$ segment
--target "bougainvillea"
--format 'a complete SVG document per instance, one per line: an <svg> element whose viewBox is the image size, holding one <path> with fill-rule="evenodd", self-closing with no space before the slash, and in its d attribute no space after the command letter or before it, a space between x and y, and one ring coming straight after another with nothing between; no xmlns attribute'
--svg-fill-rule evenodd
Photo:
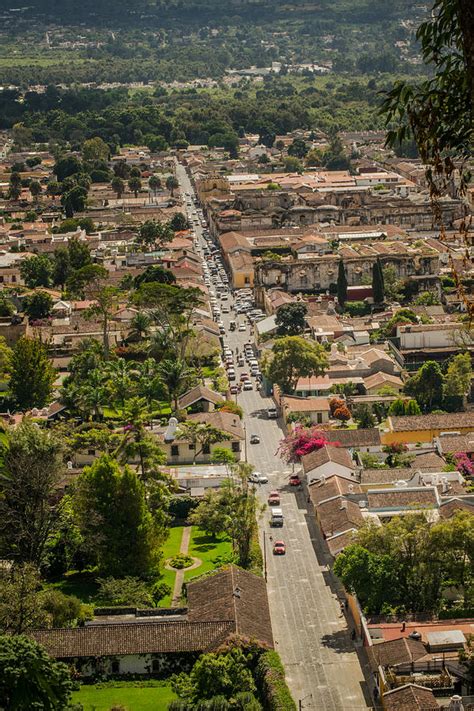
<svg viewBox="0 0 474 711"><path fill-rule="evenodd" d="M287 435L280 443L277 453L286 463L298 463L304 455L320 449L330 442L324 432L322 432L315 427L304 427L297 425L292 432ZM331 442L331 446L339 446L339 442Z"/></svg>
<svg viewBox="0 0 474 711"><path fill-rule="evenodd" d="M469 457L466 452L459 452L454 455L455 467L463 476L467 476L474 477L474 463Z"/></svg>

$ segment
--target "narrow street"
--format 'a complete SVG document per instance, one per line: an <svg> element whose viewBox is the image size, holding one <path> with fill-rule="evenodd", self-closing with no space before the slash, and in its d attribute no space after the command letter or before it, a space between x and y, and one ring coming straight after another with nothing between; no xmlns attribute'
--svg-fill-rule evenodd
<svg viewBox="0 0 474 711"><path fill-rule="evenodd" d="M297 491L288 484L291 467L286 466L276 454L283 433L278 421L267 419L266 409L274 404L273 399L263 397L257 390L241 392L236 398L244 411L247 459L260 472L268 476L269 484L259 486L259 498L265 504L269 491L279 489L285 521L282 529L270 529L268 508L260 517L259 526L262 548L266 548L268 592L275 644L285 666L288 684L299 709L317 709L323 711L362 711L371 706L357 652L350 636L351 631L340 611L335 580L329 569L322 539L303 491ZM243 350L243 346L250 338L250 325L245 315L236 316L232 312L221 316L226 329L223 341L233 349ZM182 190L192 194L192 188L183 166L177 165L177 176ZM288 548L285 556L273 556L270 535L275 540L284 540ZM231 319L246 324L246 332L228 330ZM241 373L248 370L248 366L236 367L236 382L239 383ZM260 444L249 444L252 433L260 436ZM202 229L194 227L196 233L201 239Z"/></svg>

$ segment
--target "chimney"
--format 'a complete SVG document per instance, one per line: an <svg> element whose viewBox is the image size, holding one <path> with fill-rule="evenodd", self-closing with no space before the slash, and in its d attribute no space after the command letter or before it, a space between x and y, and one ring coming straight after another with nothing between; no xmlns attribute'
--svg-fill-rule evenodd
<svg viewBox="0 0 474 711"><path fill-rule="evenodd" d="M402 623L401 631L404 632L406 628L406 623L404 620Z"/></svg>
<svg viewBox="0 0 474 711"><path fill-rule="evenodd" d="M347 508L347 500L345 499L341 499L340 508L340 510L346 510Z"/></svg>
<svg viewBox="0 0 474 711"><path fill-rule="evenodd" d="M464 711L464 706L462 701L462 697L458 695L453 695L450 700L450 702L448 708L449 711Z"/></svg>
<svg viewBox="0 0 474 711"><path fill-rule="evenodd" d="M445 494L449 491L449 485L447 477L443 477L442 480L442 493Z"/></svg>

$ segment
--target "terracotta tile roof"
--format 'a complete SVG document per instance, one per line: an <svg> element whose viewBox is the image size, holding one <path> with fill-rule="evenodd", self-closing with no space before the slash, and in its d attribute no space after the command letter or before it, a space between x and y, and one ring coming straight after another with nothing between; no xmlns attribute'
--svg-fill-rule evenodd
<svg viewBox="0 0 474 711"><path fill-rule="evenodd" d="M327 537L326 541L329 551L332 556L336 556L347 546L354 542L354 535L358 529L354 528L351 528L341 533L339 533L331 537Z"/></svg>
<svg viewBox="0 0 474 711"><path fill-rule="evenodd" d="M222 402L224 398L218 393L204 386L197 386L189 391L179 398L178 403L179 408L183 409L201 400L206 400L214 404Z"/></svg>
<svg viewBox="0 0 474 711"><path fill-rule="evenodd" d="M361 527L364 520L358 504L341 497L322 502L316 508L316 514L322 530L326 537L331 537L338 533Z"/></svg>
<svg viewBox="0 0 474 711"><path fill-rule="evenodd" d="M35 640L44 646L49 654L57 658L88 657L153 653L167 653L212 650L222 644L229 635L235 632L234 622L230 619L222 621L213 621L191 622L186 621L144 622L91 625L69 629L34 630L30 634Z"/></svg>
<svg viewBox="0 0 474 711"><path fill-rule="evenodd" d="M382 510L396 510L419 506L426 507L438 507L439 503L436 488L434 487L414 487L410 488L389 489L381 490L369 490L367 496L369 509Z"/></svg>
<svg viewBox="0 0 474 711"><path fill-rule="evenodd" d="M244 438L244 431L240 420L238 416L231 413L217 411L219 412L210 412L198 413L190 415L189 419L204 423L208 423L215 427L220 429L228 433L234 437L243 440Z"/></svg>
<svg viewBox="0 0 474 711"><path fill-rule="evenodd" d="M459 428L470 428L474 431L474 412L469 412L442 414L435 414L395 417L388 418L392 431L396 432L411 431L419 431L437 429L450 431Z"/></svg>
<svg viewBox="0 0 474 711"><path fill-rule="evenodd" d="M378 666L394 666L399 664L410 663L426 655L427 651L422 641L403 637L401 638L382 642L368 648L369 661L371 665L372 669L376 670Z"/></svg>
<svg viewBox="0 0 474 711"><path fill-rule="evenodd" d="M235 623L235 634L258 640L273 648L273 639L265 579L234 566L230 566L215 574L197 581L188 586L189 620L201 622L224 619L232 619Z"/></svg>
<svg viewBox="0 0 474 711"><path fill-rule="evenodd" d="M361 485L378 484L393 483L402 480L408 481L413 477L415 472L409 468L391 468L387 469L381 468L368 468L361 471L360 480Z"/></svg>
<svg viewBox="0 0 474 711"><path fill-rule="evenodd" d="M408 684L387 692L383 696L383 700L386 711L437 711L440 707L433 693L430 689L413 684Z"/></svg>
<svg viewBox="0 0 474 711"><path fill-rule="evenodd" d="M380 371L364 379L365 388L369 390L379 385L382 386L386 384L391 384L397 387L403 387L403 381L398 377L391 374Z"/></svg>
<svg viewBox="0 0 474 711"><path fill-rule="evenodd" d="M424 471L430 470L433 471L442 471L446 464L444 459L434 452L429 452L417 455L413 461L409 465L412 469L416 470L418 469Z"/></svg>
<svg viewBox="0 0 474 711"><path fill-rule="evenodd" d="M310 453L302 458L303 471L306 473L323 465L330 462L333 462L352 470L355 470L355 465L348 450L343 448L336 447L332 445L326 445L319 450Z"/></svg>
<svg viewBox="0 0 474 711"><path fill-rule="evenodd" d="M361 487L356 483L352 483L348 480L335 475L324 479L323 483L316 481L310 484L309 489L310 496L312 501L315 506L328 499L350 493L362 493Z"/></svg>
<svg viewBox="0 0 474 711"><path fill-rule="evenodd" d="M329 430L324 433L330 442L339 442L342 447L378 446L381 444L380 431L374 427L370 429L344 430Z"/></svg>
<svg viewBox="0 0 474 711"><path fill-rule="evenodd" d="M439 514L441 518L446 519L451 517L459 511L466 511L474 515L474 500L463 499L457 498L452 498L448 501L443 501L440 506L439 510Z"/></svg>
<svg viewBox="0 0 474 711"><path fill-rule="evenodd" d="M281 407L291 412L329 412L329 399L325 397L310 397L306 398L302 397L296 397L284 396L281 400Z"/></svg>
<svg viewBox="0 0 474 711"><path fill-rule="evenodd" d="M471 433L463 435L443 435L439 440L440 449L442 453L448 453L467 452L469 453L474 452L474 433Z"/></svg>

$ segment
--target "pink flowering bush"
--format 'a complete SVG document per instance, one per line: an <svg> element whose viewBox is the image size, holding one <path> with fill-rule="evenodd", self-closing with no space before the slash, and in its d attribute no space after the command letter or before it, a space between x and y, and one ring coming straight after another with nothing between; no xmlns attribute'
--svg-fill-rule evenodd
<svg viewBox="0 0 474 711"><path fill-rule="evenodd" d="M456 468L458 472L459 472L464 476L474 477L474 463L469 457L466 452L459 452L454 455L454 459Z"/></svg>
<svg viewBox="0 0 474 711"><path fill-rule="evenodd" d="M315 427L304 427L297 425L294 430L281 441L277 452L282 459L287 463L296 463L300 462L301 458L307 454L320 449L328 444L328 440L324 433L319 430ZM339 443L331 442L331 446L339 446Z"/></svg>

